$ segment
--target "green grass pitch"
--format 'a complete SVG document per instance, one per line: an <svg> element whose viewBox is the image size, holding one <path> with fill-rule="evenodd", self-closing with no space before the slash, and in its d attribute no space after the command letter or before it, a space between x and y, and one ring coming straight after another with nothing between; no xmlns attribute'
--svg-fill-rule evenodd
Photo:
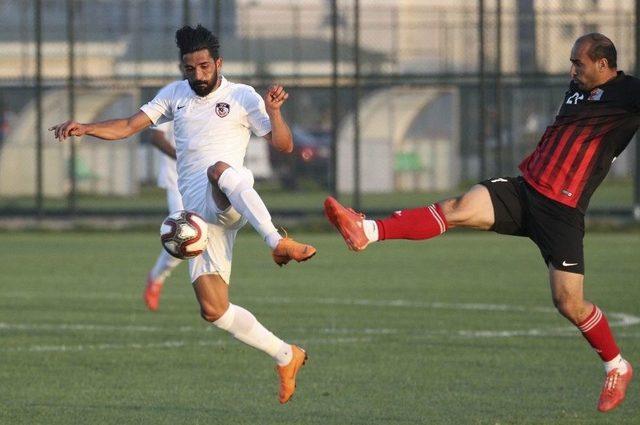
<svg viewBox="0 0 640 425"><path fill-rule="evenodd" d="M247 347L201 320L184 264L167 281L158 313L147 312L140 298L145 277L160 248L155 233L0 233L0 424L12 424L574 424L640 424L640 379L631 384L625 404L605 416L594 408L603 378L601 363L579 334L552 308L545 269L536 247L526 239L503 237L492 234L454 232L428 242L393 241L381 243L360 254L350 253L336 234L294 234L296 238L317 245L318 255L311 261L279 269L272 262L267 248L250 229L243 229L237 241L231 285L231 301L250 309L264 325L286 340L304 345L311 358L299 376L297 393L288 405L278 405L274 364L266 355ZM607 313L624 354L640 370L640 238L638 234L591 233L585 240L587 266L586 295Z"/></svg>

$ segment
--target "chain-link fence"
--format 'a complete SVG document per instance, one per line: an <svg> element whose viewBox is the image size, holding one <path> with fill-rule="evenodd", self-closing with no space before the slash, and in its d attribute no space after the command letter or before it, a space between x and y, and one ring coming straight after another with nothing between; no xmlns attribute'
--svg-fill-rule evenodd
<svg viewBox="0 0 640 425"><path fill-rule="evenodd" d="M385 201L404 193L440 196L489 176L516 174L519 161L532 149L555 114L568 83L569 55L574 40L583 33L598 31L610 36L618 48L619 68L635 74L637 51L637 0L495 0L491 1L391 0L288 1L280 0L0 0L0 213L74 214L154 212L164 208L162 192L155 190L156 155L145 132L125 142L104 143L88 138L59 145L46 128L70 117L82 122L128 116L164 85L180 77L174 35L180 25L201 23L219 35L224 59L223 73L230 80L252 84L261 92L272 82L283 83L291 95L283 111L293 130L296 148L292 156L281 156L269 150L266 143L251 142L247 160L263 191L275 194L276 210L319 211L318 200L328 193L351 194L354 205L367 208L386 207ZM594 208L630 212L638 200L636 143L632 144L616 162L599 198L596 194Z"/></svg>

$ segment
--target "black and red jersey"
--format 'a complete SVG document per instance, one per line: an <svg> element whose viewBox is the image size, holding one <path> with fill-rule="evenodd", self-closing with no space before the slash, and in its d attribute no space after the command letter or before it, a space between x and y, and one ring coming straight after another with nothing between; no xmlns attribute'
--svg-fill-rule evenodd
<svg viewBox="0 0 640 425"><path fill-rule="evenodd" d="M589 92L580 90L576 83L572 81L554 123L547 128L533 153L524 159L519 167L526 182L541 194L553 200L585 212L590 198L593 193L605 177L615 159L626 147L640 124L640 80L619 71L616 77L604 84L593 89Z"/></svg>

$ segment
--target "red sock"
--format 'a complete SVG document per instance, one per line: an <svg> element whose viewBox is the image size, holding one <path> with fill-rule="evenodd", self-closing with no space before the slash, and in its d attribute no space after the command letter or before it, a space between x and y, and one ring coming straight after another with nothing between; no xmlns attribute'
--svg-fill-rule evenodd
<svg viewBox="0 0 640 425"><path fill-rule="evenodd" d="M606 317L598 307L594 305L593 310L585 320L578 325L579 330L598 354L604 362L609 361L616 357L620 352L612 334Z"/></svg>
<svg viewBox="0 0 640 425"><path fill-rule="evenodd" d="M447 222L441 209L437 203L426 207L397 211L387 218L380 220L375 220L378 226L379 240L392 239L402 239L419 240L428 239L441 234L447 230L448 226Z"/></svg>

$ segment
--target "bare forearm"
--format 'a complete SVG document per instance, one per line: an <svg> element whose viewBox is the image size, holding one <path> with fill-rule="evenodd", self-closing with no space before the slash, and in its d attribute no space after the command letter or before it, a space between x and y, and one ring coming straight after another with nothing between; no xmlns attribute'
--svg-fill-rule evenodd
<svg viewBox="0 0 640 425"><path fill-rule="evenodd" d="M289 153L293 151L293 140L291 131L281 114L279 110L269 113L272 128L271 133L271 143L278 151Z"/></svg>
<svg viewBox="0 0 640 425"><path fill-rule="evenodd" d="M136 132L130 127L128 119L115 119L99 122L86 124L87 130L85 134L106 140L118 140L127 138Z"/></svg>
<svg viewBox="0 0 640 425"><path fill-rule="evenodd" d="M72 136L82 136L87 134L96 137L107 140L116 140L125 138L147 127L152 124L150 119L143 111L139 111L128 118L111 120L86 124L79 123L73 120L69 120L53 126L48 129L54 132L55 138L62 140Z"/></svg>

